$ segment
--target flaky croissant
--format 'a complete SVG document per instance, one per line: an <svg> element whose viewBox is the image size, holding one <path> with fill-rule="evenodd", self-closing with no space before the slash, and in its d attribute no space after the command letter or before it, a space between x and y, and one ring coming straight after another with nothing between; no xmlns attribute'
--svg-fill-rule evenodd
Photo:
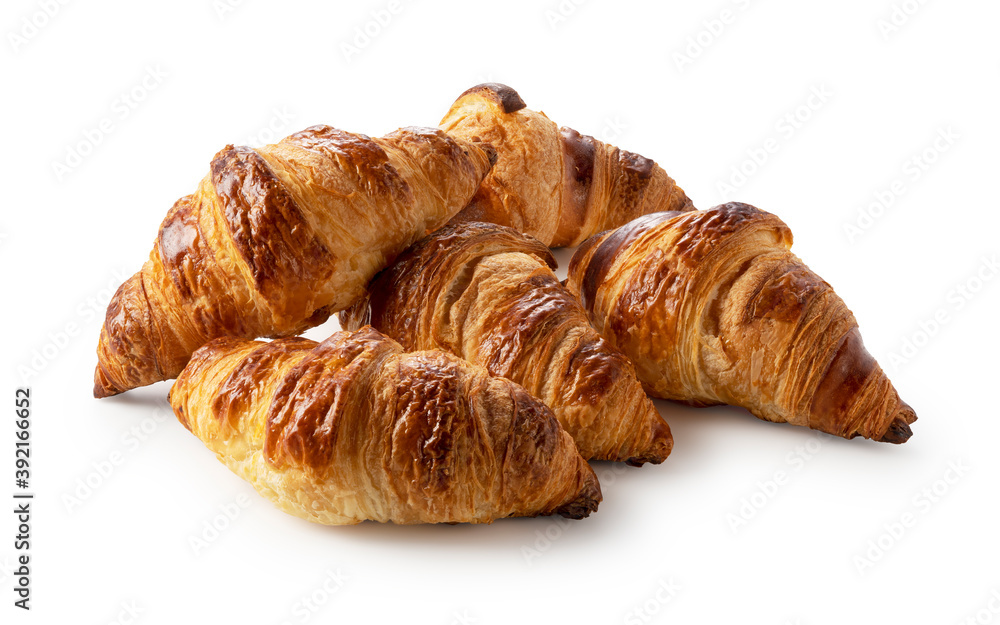
<svg viewBox="0 0 1000 625"><path fill-rule="evenodd" d="M899 444L910 438L915 412L902 401L881 368L863 346L856 319L832 288L789 251L793 234L779 218L742 203L729 203L704 212L662 213L642 217L617 230L593 237L577 250L571 263L567 285L581 300L596 328L630 357L646 390L655 396L703 405L723 403L744 406L760 419L806 426L845 438L862 437Z"/></svg>
<svg viewBox="0 0 1000 625"><path fill-rule="evenodd" d="M444 349L524 386L529 393L545 402L572 436L584 458L627 461L632 464L663 462L673 446L670 430L643 391L628 360L593 330L577 300L561 285L552 270L556 263L546 245L506 227L474 221L443 228L413 246L369 285L368 294L339 316L343 328L355 329L368 324L401 342L405 349Z"/></svg>
<svg viewBox="0 0 1000 625"><path fill-rule="evenodd" d="M492 148L484 149L435 129L404 128L377 139L316 125L263 148L226 146L211 162L211 173L202 180L196 193L180 199L166 215L149 259L140 271L123 284L110 302L99 342L94 394L103 397L176 376L196 349L214 337L288 336L317 325L361 295L367 282L409 244L442 225L468 202L491 164Z"/></svg>
<svg viewBox="0 0 1000 625"><path fill-rule="evenodd" d="M352 524L367 520L402 524L427 523L490 522L497 518L557 514L580 519L596 509L602 495L595 475L548 409L517 385L442 351L404 353L399 344L369 327L355 332L338 332L322 343L292 337L267 343L234 338L216 339L197 351L170 391L170 402L179 420L230 468L285 512L322 524Z"/></svg>
<svg viewBox="0 0 1000 625"><path fill-rule="evenodd" d="M498 152L498 161L470 203L452 222L484 221L510 226L551 246L575 246L592 234L620 226L641 215L658 211L691 210L693 205L681 188L652 160L618 148L566 127L559 128L542 113L528 109L515 90L503 84L487 83L470 88L459 97L441 121L440 127L456 136L489 142Z"/></svg>

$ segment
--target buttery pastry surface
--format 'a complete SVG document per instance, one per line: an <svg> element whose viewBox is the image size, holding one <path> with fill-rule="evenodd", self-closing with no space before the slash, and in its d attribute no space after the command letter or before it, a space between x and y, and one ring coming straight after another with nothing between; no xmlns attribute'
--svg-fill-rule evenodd
<svg viewBox="0 0 1000 625"><path fill-rule="evenodd" d="M169 400L179 420L229 467L282 510L311 521L326 524L352 524L367 520L398 523L487 523L502 517L556 514L580 519L596 509L602 495L595 475L548 409L517 385L442 351L404 352L399 344L369 327L353 332L338 332L322 343L294 337L265 342L226 337L214 340L197 351L172 387Z"/></svg>
<svg viewBox="0 0 1000 625"><path fill-rule="evenodd" d="M166 215L149 259L140 271L123 284L110 302L99 342L94 394L103 397L176 376L196 349L216 336L289 336L320 323L361 295L367 282L409 244L442 225L467 203L491 164L492 148L484 149L436 129L404 128L378 139L316 125L263 148L228 146L217 154L195 194L181 198Z"/></svg>
<svg viewBox="0 0 1000 625"><path fill-rule="evenodd" d="M830 286L790 252L793 237L788 227L775 216L743 203L728 203L709 210L687 213L663 212L642 217L616 230L592 237L577 250L571 262L567 285L580 299L596 329L630 357L646 390L653 396L701 405L725 403L746 407L760 419L806 426L845 438L862 437L899 444L911 437L915 412L903 402L881 368L864 347L855 317Z"/></svg>
<svg viewBox="0 0 1000 625"><path fill-rule="evenodd" d="M442 228L411 247L369 285L367 294L339 316L344 329L356 329L368 324L399 341L407 350L444 349L524 386L529 393L545 402L570 434L585 458L624 461L634 464L663 462L673 446L670 430L640 386L630 362L591 327L579 302L562 286L553 271L555 261L547 247L534 239L497 224L467 222Z"/></svg>
<svg viewBox="0 0 1000 625"><path fill-rule="evenodd" d="M641 215L658 211L693 210L693 205L681 188L655 162L640 155L625 151L569 128L559 127L542 113L528 109L516 91L503 84L485 83L471 88L459 96L441 122L440 127L458 137L489 142L498 152L497 162L469 204L451 222L484 221L510 226L551 246L575 246L592 234L620 226Z"/></svg>

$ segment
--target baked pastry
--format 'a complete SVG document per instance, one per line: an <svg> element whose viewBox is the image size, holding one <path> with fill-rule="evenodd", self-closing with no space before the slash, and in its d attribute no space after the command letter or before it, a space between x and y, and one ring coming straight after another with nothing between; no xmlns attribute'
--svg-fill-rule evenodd
<svg viewBox="0 0 1000 625"><path fill-rule="evenodd" d="M641 215L658 211L694 209L691 202L680 187L653 161L565 127L560 128L542 113L528 109L516 91L503 84L487 83L470 88L457 99L441 122L440 127L458 137L489 142L498 151L498 161L469 204L452 221L484 221L510 226L551 246L575 246L592 234L622 225Z"/></svg>
<svg viewBox="0 0 1000 625"><path fill-rule="evenodd" d="M806 426L844 438L861 437L898 444L909 439L916 413L903 402L881 368L864 347L855 317L829 285L791 253L792 233L778 217L743 203L728 203L703 212L659 213L642 217L616 230L593 237L576 251L569 270L568 287L577 294L598 331L630 357L646 390L653 396L701 405L724 403L743 406L760 419Z"/></svg>
<svg viewBox="0 0 1000 625"><path fill-rule="evenodd" d="M443 349L519 384L550 407L563 427L571 434L584 458L624 461L637 465L662 462L673 446L670 430L642 389L629 362L618 350L610 346L590 325L580 304L559 282L552 270L556 264L548 248L534 239L501 225L468 222L441 229L413 246L369 285L367 295L339 315L342 328L355 329L369 324L400 342L406 350Z"/></svg>
<svg viewBox="0 0 1000 625"><path fill-rule="evenodd" d="M230 468L285 512L322 524L352 524L367 520L398 523L487 523L499 518L557 513L570 518L583 518L596 509L602 495L595 475L548 409L517 385L442 351L404 353L399 344L369 327L355 332L338 332L322 343L294 337L264 343L235 338L216 339L197 351L172 388L169 399L178 419Z"/></svg>
<svg viewBox="0 0 1000 625"><path fill-rule="evenodd" d="M228 146L217 154L195 194L181 198L166 215L149 259L140 271L122 285L109 304L99 343L94 395L104 397L176 376L196 349L214 337L289 336L321 323L362 294L366 283L408 245L444 223L465 205L490 167L492 148L484 149L436 129L404 128L377 139L316 125L263 148Z"/></svg>

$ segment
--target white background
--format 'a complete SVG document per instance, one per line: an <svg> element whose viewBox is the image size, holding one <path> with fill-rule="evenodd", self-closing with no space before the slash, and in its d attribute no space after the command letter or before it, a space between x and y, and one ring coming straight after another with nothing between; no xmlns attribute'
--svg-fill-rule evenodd
<svg viewBox="0 0 1000 625"><path fill-rule="evenodd" d="M244 1L225 13L211 0L162 3L68 2L46 19L40 1L8 0L3 9L0 255L5 406L21 384L32 388L34 410L32 612L12 608L13 522L11 513L0 515L0 621L13 622L127 623L133 603L140 623L215 622L575 622L927 623L1000 622L998 507L997 316L1000 282L984 262L1000 253L996 195L1000 57L997 3L883 0L817 3L791 0L628 3L607 0L487 3L414 1L350 3ZM606 500L587 521L511 520L488 526L314 526L277 511L225 468L163 408L168 382L100 402L91 398L94 351L107 297L148 255L160 220L176 198L193 191L215 152L228 143L264 143L318 122L377 136L403 125L435 125L460 91L485 80L506 82L551 119L656 159L703 209L736 198L782 216L796 235L794 251L837 288L859 319L867 345L920 417L906 446L822 439L808 430L759 422L738 408L695 409L659 404L675 435L675 452L663 465L630 470L598 462ZM0 497L13 492L13 409L7 409L0 433ZM198 554L192 538L234 507L240 514ZM908 513L914 521L899 536L886 533ZM310 595L324 602L315 612L297 602ZM336 327L331 323L308 334L321 339ZM88 152L67 166L68 149ZM956 480L949 464L971 466ZM134 109L120 98L136 89Z"/></svg>

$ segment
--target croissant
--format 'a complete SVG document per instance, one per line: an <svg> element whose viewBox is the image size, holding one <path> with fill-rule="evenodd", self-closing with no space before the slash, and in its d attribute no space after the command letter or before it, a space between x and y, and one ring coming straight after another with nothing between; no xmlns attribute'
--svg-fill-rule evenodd
<svg viewBox="0 0 1000 625"><path fill-rule="evenodd" d="M498 160L469 204L451 222L484 221L510 226L551 246L575 246L594 233L620 226L641 215L658 211L693 210L692 203L670 176L652 160L618 148L566 127L559 128L542 113L529 110L516 91L505 85L488 82L471 88L460 95L439 125L457 137L488 142L498 151Z"/></svg>
<svg viewBox="0 0 1000 625"><path fill-rule="evenodd" d="M261 342L229 337L213 340L196 352L171 389L170 401L178 419L230 468L281 509L296 516L324 524L352 524L367 520L399 523L487 523L499 518L557 513L570 518L583 518L596 509L602 495L595 475L548 409L517 385L442 351L404 353L400 345L370 327L354 332L337 332L321 344L297 337Z"/></svg>
<svg viewBox="0 0 1000 625"><path fill-rule="evenodd" d="M631 359L646 390L657 397L704 405L724 403L743 406L760 419L805 426L845 438L861 437L898 444L912 436L910 425L917 418L912 408L903 402L881 368L864 347L856 320L834 290L789 251L793 234L778 217L743 203L728 203L706 211L686 213L665 212L642 217L614 231L595 236L577 250L571 262L567 285L580 299L596 328Z"/></svg>
<svg viewBox="0 0 1000 625"><path fill-rule="evenodd" d="M559 282L552 269L557 264L546 246L507 227L486 223L468 222L443 228L413 246L370 284L366 295L340 314L340 326L351 330L369 324L399 341L407 349L444 349L524 386L527 391L550 407L563 427L571 434L584 458L627 461L635 465L663 462L673 446L670 430L642 389L629 362L618 350L610 346L590 325L580 304Z"/></svg>
<svg viewBox="0 0 1000 625"><path fill-rule="evenodd" d="M195 350L214 337L289 336L318 324L362 294L366 283L408 245L443 224L469 201L491 164L492 147L481 148L436 129L404 128L377 139L317 125L262 148L228 146L217 154L195 194L181 198L166 215L148 262L119 288L109 304L99 343L94 396L104 397L177 376Z"/></svg>

